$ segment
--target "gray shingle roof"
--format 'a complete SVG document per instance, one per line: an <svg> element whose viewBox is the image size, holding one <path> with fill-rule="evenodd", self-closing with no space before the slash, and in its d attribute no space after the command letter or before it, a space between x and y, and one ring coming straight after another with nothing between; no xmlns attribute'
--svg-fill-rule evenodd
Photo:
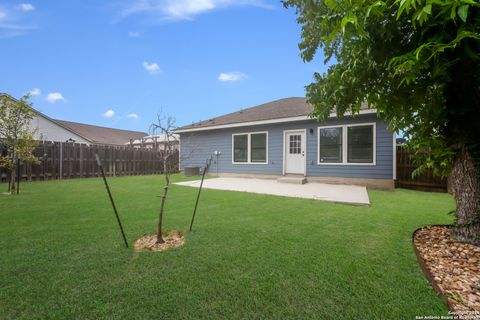
<svg viewBox="0 0 480 320"><path fill-rule="evenodd" d="M179 131L212 127L212 129L217 126L243 123L287 118L303 116L307 116L313 109L312 105L308 104L305 97L291 97L277 100L231 113L213 118L208 120L202 121L181 127L176 129ZM363 103L361 110L369 109L367 103Z"/></svg>
<svg viewBox="0 0 480 320"><path fill-rule="evenodd" d="M291 97L270 102L224 115L178 128L177 130L182 130L230 124L255 121L269 120L301 116L305 116L312 111L312 106L306 103L306 99L302 97Z"/></svg>
<svg viewBox="0 0 480 320"><path fill-rule="evenodd" d="M91 125L55 119L55 121L86 138L95 144L123 145L128 142L132 139L137 139L142 138L148 135L147 133L143 132L124 130Z"/></svg>

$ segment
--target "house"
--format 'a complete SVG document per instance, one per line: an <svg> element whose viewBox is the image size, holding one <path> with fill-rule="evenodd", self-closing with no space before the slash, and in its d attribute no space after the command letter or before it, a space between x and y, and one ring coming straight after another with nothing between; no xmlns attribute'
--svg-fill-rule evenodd
<svg viewBox="0 0 480 320"><path fill-rule="evenodd" d="M130 145L136 148L144 148L151 149L153 148L159 150L164 150L166 139L167 141L166 135L151 135L136 139L133 139L129 142L125 144ZM179 136L175 134L168 138L170 150L178 150L179 142Z"/></svg>
<svg viewBox="0 0 480 320"><path fill-rule="evenodd" d="M175 131L180 135L180 169L191 166L204 166L207 159L213 155L211 171L222 176L234 176L275 178L288 175L306 177L308 181L365 185L372 188L394 189L396 151L395 134L387 129L387 124L378 118L374 109L370 109L365 105L356 116L346 116L339 118L333 113L325 124L309 118L308 114L312 111L312 106L306 103L305 98L294 97L274 101L182 127Z"/></svg>
<svg viewBox="0 0 480 320"><path fill-rule="evenodd" d="M101 145L124 146L131 140L140 139L148 135L146 132L134 131L111 128L80 123L61 120L52 120L78 135L87 141L87 144Z"/></svg>
<svg viewBox="0 0 480 320"><path fill-rule="evenodd" d="M35 115L30 124L30 130L35 130L34 138L41 141L64 142L73 142L91 145L124 145L132 139L138 139L147 136L147 133L142 132L125 130L109 128L91 125L68 121L53 119L34 109ZM16 99L7 94L0 93L0 96L6 96L10 99L14 100Z"/></svg>

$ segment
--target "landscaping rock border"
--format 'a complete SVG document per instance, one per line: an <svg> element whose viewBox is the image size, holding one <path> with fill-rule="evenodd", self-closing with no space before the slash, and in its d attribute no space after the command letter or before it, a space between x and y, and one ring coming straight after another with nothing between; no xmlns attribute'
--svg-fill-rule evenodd
<svg viewBox="0 0 480 320"><path fill-rule="evenodd" d="M422 270L434 289L442 298L452 311L457 312L480 312L480 247L452 239L450 235L451 226L447 225L434 225L420 228L415 231L412 236L412 242L419 263Z"/></svg>

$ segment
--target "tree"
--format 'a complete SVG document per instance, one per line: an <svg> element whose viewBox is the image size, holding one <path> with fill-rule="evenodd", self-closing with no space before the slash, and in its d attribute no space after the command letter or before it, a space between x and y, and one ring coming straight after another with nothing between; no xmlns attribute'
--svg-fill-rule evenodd
<svg viewBox="0 0 480 320"><path fill-rule="evenodd" d="M161 244L165 242L162 236L162 228L164 213L164 209L169 187L170 179L170 175L173 171L174 162L170 160L174 154L173 149L173 145L176 140L174 132L175 128L175 120L172 116L165 117L158 113L157 118L157 122L151 125L152 136L155 140L159 138L163 140L163 150L162 154L164 179L163 192L161 199L157 230L157 244ZM156 144L153 148L157 148Z"/></svg>
<svg viewBox="0 0 480 320"><path fill-rule="evenodd" d="M304 61L311 62L319 48L324 50L325 63L332 62L325 74L314 73L314 82L306 86L307 100L315 107L312 116L324 121L335 107L339 116L343 116L347 111L357 114L365 101L372 107L376 108L380 117L390 123L390 129L397 131L402 130L408 141L408 146L415 151L415 160L420 166L417 173L431 167L437 175L449 176L449 184L456 200L455 227L451 230L455 238L480 245L480 3L476 0L398 0L394 1L308 0L289 0L282 2L286 8L294 7L298 16L297 21L302 27L301 56Z"/></svg>
<svg viewBox="0 0 480 320"><path fill-rule="evenodd" d="M35 131L31 130L29 126L35 114L30 102L28 102L29 96L25 95L19 100L14 99L7 95L0 95L0 145L7 151L0 155L0 166L8 169L12 172L9 184L9 191L14 192L16 188L16 181L20 178L16 176L16 168L19 162L39 162L33 153L38 143L33 138Z"/></svg>

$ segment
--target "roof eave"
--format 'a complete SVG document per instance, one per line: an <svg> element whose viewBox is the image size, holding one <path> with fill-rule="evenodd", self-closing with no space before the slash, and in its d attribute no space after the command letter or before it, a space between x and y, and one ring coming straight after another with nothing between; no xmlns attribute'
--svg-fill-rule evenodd
<svg viewBox="0 0 480 320"><path fill-rule="evenodd" d="M309 120L313 119L306 115L305 116L301 116L280 118L264 120L258 120L254 121L242 122L220 125L209 126L194 128L186 128L184 129L180 128L174 131L176 133L182 133L202 131L223 129L240 127L261 125L270 124L301 121ZM376 113L376 109L363 109L365 110L360 110L358 114L371 114ZM337 117L337 113L331 113L329 117L333 118ZM344 114L344 115L348 116L352 115L350 111Z"/></svg>

